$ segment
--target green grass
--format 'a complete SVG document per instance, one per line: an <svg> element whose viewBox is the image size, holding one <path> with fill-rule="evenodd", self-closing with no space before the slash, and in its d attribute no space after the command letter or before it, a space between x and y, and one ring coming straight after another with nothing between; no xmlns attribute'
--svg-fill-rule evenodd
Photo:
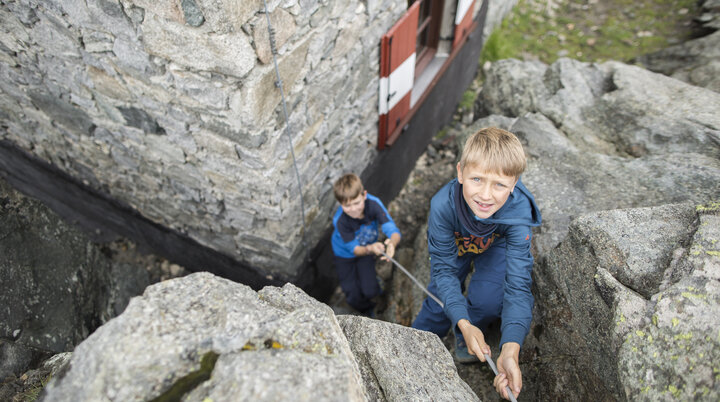
<svg viewBox="0 0 720 402"><path fill-rule="evenodd" d="M511 13L486 41L481 56L480 63L508 58L537 59L549 65L562 56L589 62L599 62L610 60L628 62L638 55L659 50L673 43L667 39L687 40L692 33L689 23L698 12L696 0L566 0L552 13L547 10L545 1L533 0L520 0ZM594 10L602 10L598 15Z"/></svg>
<svg viewBox="0 0 720 402"><path fill-rule="evenodd" d="M511 58L515 56L517 47L503 37L503 33L502 29L496 29L488 38L483 47L481 55L481 61L495 61L508 58ZM505 22L503 25L507 25Z"/></svg>

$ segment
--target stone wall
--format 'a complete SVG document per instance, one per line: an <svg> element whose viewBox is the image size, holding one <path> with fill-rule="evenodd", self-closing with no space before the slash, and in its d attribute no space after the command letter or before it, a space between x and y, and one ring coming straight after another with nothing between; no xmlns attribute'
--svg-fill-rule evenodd
<svg viewBox="0 0 720 402"><path fill-rule="evenodd" d="M262 1L173 1L121 0L59 1L0 0L0 89L0 137L49 162L87 185L132 207L151 220L186 235L208 247L281 276L292 276L301 249L301 204L275 74ZM380 36L404 13L406 1L319 0L267 2L278 48L278 64L287 101L290 134L303 188L308 243L313 245L327 227L334 200L331 193L332 180L346 171L361 172L376 155L377 94Z"/></svg>

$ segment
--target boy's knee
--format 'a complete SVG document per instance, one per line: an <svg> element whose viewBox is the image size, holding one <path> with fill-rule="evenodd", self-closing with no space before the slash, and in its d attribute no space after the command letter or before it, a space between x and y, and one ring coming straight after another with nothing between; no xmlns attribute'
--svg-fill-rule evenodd
<svg viewBox="0 0 720 402"><path fill-rule="evenodd" d="M366 284L360 288L362 295L367 299L371 299L380 296L382 292L381 288L376 279L374 282Z"/></svg>
<svg viewBox="0 0 720 402"><path fill-rule="evenodd" d="M494 317L499 317L502 310L504 291L504 285L490 282L484 282L479 284L468 292L468 304L470 309L483 316Z"/></svg>

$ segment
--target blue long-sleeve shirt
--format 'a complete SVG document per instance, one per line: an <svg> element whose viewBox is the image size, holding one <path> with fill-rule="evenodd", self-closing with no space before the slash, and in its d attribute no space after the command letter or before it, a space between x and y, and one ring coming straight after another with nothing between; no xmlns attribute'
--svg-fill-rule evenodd
<svg viewBox="0 0 720 402"><path fill-rule="evenodd" d="M335 213L333 219L334 230L331 239L332 248L335 255L344 258L355 258L354 249L358 246L364 246L376 242L378 238L378 227L389 238L394 233L400 234L399 230L385 207L380 199L368 193L365 202L364 215L363 219L356 219L352 218L343 212L342 207L339 207Z"/></svg>
<svg viewBox="0 0 720 402"><path fill-rule="evenodd" d="M468 230L461 223L454 203L456 179L443 187L431 200L431 208L428 223L428 247L431 260L431 280L435 282L439 298L444 303L444 311L455 327L460 319L469 319L467 300L461 292L459 273L462 263L459 259L467 252L482 252L482 248L491 247L493 240L506 242L506 271L503 302L503 309L501 315L501 345L507 342L516 342L522 345L530 327L534 300L531 292L533 257L530 252L531 238L531 227L540 225L541 221L540 213L532 195L519 180L504 205L489 218L478 220L486 224L497 224L495 231L484 239L473 238ZM473 251L473 247L481 249ZM475 243L468 240L473 239Z"/></svg>

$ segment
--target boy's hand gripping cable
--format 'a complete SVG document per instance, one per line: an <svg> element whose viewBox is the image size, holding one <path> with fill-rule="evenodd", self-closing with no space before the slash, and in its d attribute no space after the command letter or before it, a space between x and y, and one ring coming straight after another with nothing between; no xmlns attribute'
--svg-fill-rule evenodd
<svg viewBox="0 0 720 402"><path fill-rule="evenodd" d="M436 302L444 309L444 304L437 297L431 293L408 271L399 263L394 259L383 252L382 255L389 260L396 266L405 274L420 288L431 298ZM492 359L488 354L483 354L487 362L496 376L498 375L497 369ZM509 386L506 386L506 390L511 401L513 402L517 402Z"/></svg>

